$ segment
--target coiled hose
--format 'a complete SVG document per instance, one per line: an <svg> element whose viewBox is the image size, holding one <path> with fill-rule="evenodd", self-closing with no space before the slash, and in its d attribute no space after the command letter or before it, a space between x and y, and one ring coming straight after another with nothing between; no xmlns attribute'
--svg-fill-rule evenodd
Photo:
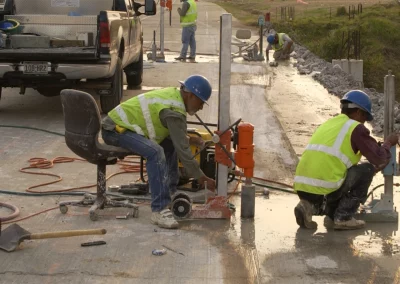
<svg viewBox="0 0 400 284"><path fill-rule="evenodd" d="M4 207L9 209L13 211L10 215L3 217L0 216L0 223L11 220L19 216L20 212L19 208L11 204L0 202L0 207Z"/></svg>

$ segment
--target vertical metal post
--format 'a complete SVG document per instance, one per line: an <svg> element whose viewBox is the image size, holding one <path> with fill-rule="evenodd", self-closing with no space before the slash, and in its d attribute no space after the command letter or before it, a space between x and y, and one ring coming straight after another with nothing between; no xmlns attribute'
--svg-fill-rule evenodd
<svg viewBox="0 0 400 284"><path fill-rule="evenodd" d="M259 56L261 58L264 60L263 53L263 25L261 25L260 28L260 41Z"/></svg>
<svg viewBox="0 0 400 284"><path fill-rule="evenodd" d="M231 48L232 24L232 15L225 13L220 16L220 43L219 66L219 85L218 108L218 130L224 130L229 127L230 117L230 92L231 70ZM217 181L218 195L227 197L228 181L228 167L224 165L218 164L217 169Z"/></svg>
<svg viewBox="0 0 400 284"><path fill-rule="evenodd" d="M387 75L385 76L384 85L385 104L384 107L384 139L386 139L389 135L393 133L394 129L394 116L395 94L395 76L393 75L391 70L389 70ZM387 172L384 171L384 194L389 196L393 199L393 181L394 169L393 171ZM396 158L396 145L391 148L392 156L393 160L393 154Z"/></svg>
<svg viewBox="0 0 400 284"><path fill-rule="evenodd" d="M156 59L156 54L157 50L156 43L156 32L154 29L153 33L153 37L152 52L152 61L154 61L155 63Z"/></svg>
<svg viewBox="0 0 400 284"><path fill-rule="evenodd" d="M348 31L347 39L348 45L347 59L349 60L350 58L350 50L351 42L350 35L350 31Z"/></svg>
<svg viewBox="0 0 400 284"><path fill-rule="evenodd" d="M165 7L161 6L160 9L161 9L160 16L160 52L162 57L164 57L164 17ZM166 4L166 0L161 0L165 2Z"/></svg>

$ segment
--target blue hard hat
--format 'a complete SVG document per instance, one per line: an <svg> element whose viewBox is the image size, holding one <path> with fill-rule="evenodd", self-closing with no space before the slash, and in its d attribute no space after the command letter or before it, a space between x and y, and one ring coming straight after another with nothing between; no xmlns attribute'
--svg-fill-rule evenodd
<svg viewBox="0 0 400 284"><path fill-rule="evenodd" d="M210 83L209 82L204 76L198 75L193 75L189 77L183 82L182 81L178 81L188 90L196 96L206 103L206 102L210 97L212 92L212 88Z"/></svg>
<svg viewBox="0 0 400 284"><path fill-rule="evenodd" d="M267 42L271 44L274 44L275 42L275 35L274 34L270 34L267 38Z"/></svg>
<svg viewBox="0 0 400 284"><path fill-rule="evenodd" d="M347 92L340 101L342 103L352 103L358 106L361 109L368 113L367 121L369 121L373 120L372 112L371 108L372 106L371 101L369 97L365 92L358 90L354 90Z"/></svg>

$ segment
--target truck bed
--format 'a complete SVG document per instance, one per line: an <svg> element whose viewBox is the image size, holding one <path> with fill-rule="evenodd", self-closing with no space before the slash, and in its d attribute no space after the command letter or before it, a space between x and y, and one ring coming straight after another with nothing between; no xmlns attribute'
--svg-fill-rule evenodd
<svg viewBox="0 0 400 284"><path fill-rule="evenodd" d="M29 48L7 49L0 49L0 60L7 61L23 60L44 61L60 61L93 60L97 60L98 56L96 48L86 47L65 47L61 48Z"/></svg>

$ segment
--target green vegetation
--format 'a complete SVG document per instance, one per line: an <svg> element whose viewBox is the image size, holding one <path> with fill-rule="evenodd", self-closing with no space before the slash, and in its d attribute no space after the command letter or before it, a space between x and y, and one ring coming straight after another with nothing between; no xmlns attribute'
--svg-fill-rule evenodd
<svg viewBox="0 0 400 284"><path fill-rule="evenodd" d="M337 9L336 16L342 16L347 15L347 11L346 7L340 7L338 8Z"/></svg>
<svg viewBox="0 0 400 284"><path fill-rule="evenodd" d="M364 81L365 87L374 88L383 93L384 84L384 76L387 74L388 70L392 70L396 76L396 91L397 99L400 101L400 5L394 4L392 5L377 5L362 9L363 13L355 15L354 19L349 19L348 10L339 7L331 10L323 9L310 9L299 15L292 21L280 21L276 22L274 16L270 17L275 29L279 31L288 33L295 41L304 46L320 57L329 62L333 59L343 58L347 58L348 50L344 48L343 37L346 41L349 32L360 31L361 37L361 58L364 62ZM236 3L230 2L217 3L245 24L257 25L257 18L260 13L248 13L245 6L238 7ZM257 11L267 11L262 8ZM350 59L355 58L350 55ZM254 4L252 8L255 10Z"/></svg>

